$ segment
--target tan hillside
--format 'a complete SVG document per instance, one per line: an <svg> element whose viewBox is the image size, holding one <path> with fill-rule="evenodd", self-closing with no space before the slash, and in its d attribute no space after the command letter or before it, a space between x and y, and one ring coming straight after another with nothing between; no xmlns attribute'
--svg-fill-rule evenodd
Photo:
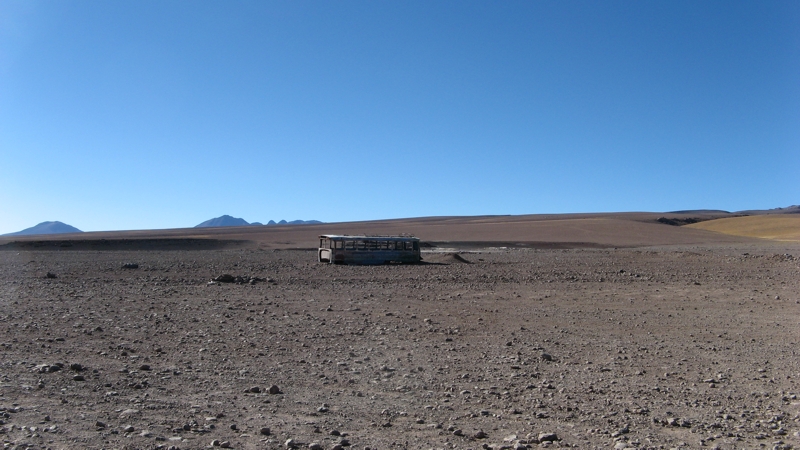
<svg viewBox="0 0 800 450"><path fill-rule="evenodd" d="M706 221L685 226L685 227L709 231L713 231L730 235L762 238L785 241L800 241L800 216L790 215L764 215L760 216L753 216L725 218Z"/></svg>
<svg viewBox="0 0 800 450"><path fill-rule="evenodd" d="M147 248L147 240L159 241L162 248L165 240L170 240L170 248L193 249L200 241L239 242L243 245L256 245L262 248L316 248L320 234L361 234L376 235L411 234L437 246L474 247L492 247L497 246L547 248L595 248L747 242L751 238L663 224L657 220L663 216L678 220L689 218L707 219L710 215L702 212L680 213L633 213L567 214L506 216L436 217L304 225L220 227L154 230L90 232L65 235L0 237L0 246L12 241L25 242L35 247L46 241L59 242L70 240L78 249L90 243L92 249L133 248Z"/></svg>

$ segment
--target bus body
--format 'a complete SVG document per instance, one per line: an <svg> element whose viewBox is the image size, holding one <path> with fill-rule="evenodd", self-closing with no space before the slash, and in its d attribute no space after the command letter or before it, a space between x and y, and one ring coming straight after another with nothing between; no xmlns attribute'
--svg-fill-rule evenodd
<svg viewBox="0 0 800 450"><path fill-rule="evenodd" d="M320 235L320 247L318 253L318 261L333 264L371 264L404 263L417 263L421 260L419 239L415 237L401 236L360 236L338 235Z"/></svg>

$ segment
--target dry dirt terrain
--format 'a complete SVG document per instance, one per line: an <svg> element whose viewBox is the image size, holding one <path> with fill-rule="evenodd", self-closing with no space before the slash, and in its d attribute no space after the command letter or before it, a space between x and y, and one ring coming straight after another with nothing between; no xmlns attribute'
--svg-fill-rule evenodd
<svg viewBox="0 0 800 450"><path fill-rule="evenodd" d="M98 249L89 246L6 246L0 252L0 437L7 448L251 449L294 448L416 449L647 448L800 449L800 243L724 239L706 244L615 247L589 243L582 248L468 246L454 249L430 248L421 265L337 266L316 263L316 251L277 249L264 244L152 245ZM239 282L209 282L223 273L239 277ZM671 233L684 227L659 226Z"/></svg>

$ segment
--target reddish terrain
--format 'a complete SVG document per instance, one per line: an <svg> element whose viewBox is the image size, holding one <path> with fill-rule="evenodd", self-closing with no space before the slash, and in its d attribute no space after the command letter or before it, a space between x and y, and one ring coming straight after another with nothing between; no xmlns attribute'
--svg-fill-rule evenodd
<svg viewBox="0 0 800 450"><path fill-rule="evenodd" d="M365 223L223 229L104 233L13 240L0 248L0 437L8 448L287 448L396 448L789 448L800 446L800 358L800 244L732 236L658 223L660 215L636 214L419 219ZM413 233L427 243L424 264L368 267L323 265L316 262L316 236L325 233L400 233ZM241 283L208 283L222 273L241 277Z"/></svg>

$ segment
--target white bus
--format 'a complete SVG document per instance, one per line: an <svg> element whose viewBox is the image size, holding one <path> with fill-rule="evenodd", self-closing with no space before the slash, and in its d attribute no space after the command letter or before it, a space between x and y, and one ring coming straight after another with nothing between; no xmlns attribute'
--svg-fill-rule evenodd
<svg viewBox="0 0 800 450"><path fill-rule="evenodd" d="M338 235L321 235L317 261L332 264L376 264L399 263L417 263L421 261L419 238L406 236L360 236Z"/></svg>

